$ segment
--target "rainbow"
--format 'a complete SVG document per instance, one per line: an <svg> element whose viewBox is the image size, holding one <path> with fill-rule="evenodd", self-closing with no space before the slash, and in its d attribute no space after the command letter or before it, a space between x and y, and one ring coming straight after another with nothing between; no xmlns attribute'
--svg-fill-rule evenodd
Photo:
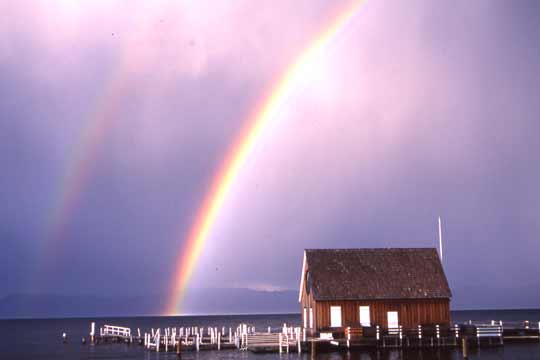
<svg viewBox="0 0 540 360"><path fill-rule="evenodd" d="M83 131L79 145L76 151L70 160L71 165L68 166L68 170L60 187L63 191L59 202L55 207L50 224L49 236L51 241L58 242L65 237L65 232L70 220L70 216L75 210L76 206L90 175L92 169L97 161L98 154L105 137L105 133L114 125L114 104L117 102L110 100L120 93L119 88L119 80L114 80L101 98L97 107L97 111L93 114L89 123Z"/></svg>
<svg viewBox="0 0 540 360"><path fill-rule="evenodd" d="M106 140L106 136L120 120L118 113L123 98L128 94L131 89L129 82L130 73L144 61L144 55L137 50L137 39L148 30L144 27L140 30L131 32L127 39L118 44L120 49L110 74L106 79L102 90L96 100L93 110L89 115L86 125L80 133L76 149L68 160L67 170L60 182L58 200L53 206L48 224L46 246L45 251L58 252L60 247L51 245L59 245L67 236L67 228L74 213L86 186L98 161L99 152ZM148 15L146 13L132 15L138 24L140 20L136 16ZM138 52L136 57L132 56L133 52Z"/></svg>
<svg viewBox="0 0 540 360"><path fill-rule="evenodd" d="M120 59L116 68L105 84L105 88L99 96L94 110L90 115L80 135L76 150L69 160L68 169L61 182L59 187L61 191L58 202L54 206L49 224L45 251L57 253L61 247L52 245L60 245L67 235L67 228L83 193L83 191L91 176L92 171L95 167L99 156L99 151L106 139L106 135L115 125L118 121L118 110L121 98L125 95L128 88L126 73L122 70L125 59ZM125 56L125 50L121 57Z"/></svg>
<svg viewBox="0 0 540 360"><path fill-rule="evenodd" d="M276 119L279 111L292 91L296 86L299 79L304 77L308 68L320 57L323 52L331 43L346 27L358 12L362 1L353 1L331 18L331 20L315 38L299 55L296 59L271 86L270 90L256 108L252 115L245 121L246 125L230 148L221 166L215 176L199 210L182 249L176 267L174 286L165 314L172 315L180 313L180 305L190 278L215 220L235 179L239 173L244 163L271 122Z"/></svg>

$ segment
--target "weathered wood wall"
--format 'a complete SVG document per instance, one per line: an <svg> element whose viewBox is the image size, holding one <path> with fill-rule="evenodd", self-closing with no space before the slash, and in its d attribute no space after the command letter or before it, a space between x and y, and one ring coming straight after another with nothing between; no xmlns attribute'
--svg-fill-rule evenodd
<svg viewBox="0 0 540 360"><path fill-rule="evenodd" d="M306 268L304 274L301 275L304 277L304 285L302 288L301 312L302 320L302 326L304 323L304 308L307 309L307 319L306 317L307 325L308 329L310 324L309 317L309 309L312 308L313 310L313 325L315 330L317 322L316 311L316 303L313 297L313 292L309 292L311 293L307 295L306 288L305 276L308 270L308 267L306 263Z"/></svg>
<svg viewBox="0 0 540 360"><path fill-rule="evenodd" d="M330 306L341 306L342 322L343 327L350 326L360 326L359 315L359 306L370 306L370 320L372 324L387 327L387 311L398 311L399 324L406 328L412 328L419 325L442 324L450 324L450 320L449 299L426 299L410 300L406 299L404 300L381 300L359 301L317 301L314 310L315 326L317 330L326 329L330 328Z"/></svg>

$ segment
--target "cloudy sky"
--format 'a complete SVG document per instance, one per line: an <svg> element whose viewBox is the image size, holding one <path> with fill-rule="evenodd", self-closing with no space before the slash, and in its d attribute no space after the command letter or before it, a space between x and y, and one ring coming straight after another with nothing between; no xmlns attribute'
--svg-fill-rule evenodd
<svg viewBox="0 0 540 360"><path fill-rule="evenodd" d="M424 247L437 245L437 216L443 217L444 265L452 288L481 287L504 290L539 287L538 279L528 275L540 273L540 221L539 115L540 111L540 3L533 1L464 1L441 2L415 1L366 1L345 29L333 40L293 90L240 171L214 223L190 283L189 288L244 287L259 289L293 289L298 287L303 248L334 247ZM0 296L15 293L102 294L132 295L171 292L176 264L186 237L219 166L253 112L275 82L348 1L69 1L7 0L0 5L0 183Z"/></svg>

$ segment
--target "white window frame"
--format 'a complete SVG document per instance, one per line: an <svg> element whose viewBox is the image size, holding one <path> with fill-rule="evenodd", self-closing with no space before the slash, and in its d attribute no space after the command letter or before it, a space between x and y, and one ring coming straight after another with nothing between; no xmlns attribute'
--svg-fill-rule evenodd
<svg viewBox="0 0 540 360"><path fill-rule="evenodd" d="M342 317L341 306L330 306L330 327L336 328L338 327L342 327Z"/></svg>
<svg viewBox="0 0 540 360"><path fill-rule="evenodd" d="M309 310L309 328L312 329L313 329L314 326L312 325L314 324L313 311L312 307L310 307Z"/></svg>
<svg viewBox="0 0 540 360"><path fill-rule="evenodd" d="M399 326L399 315L398 311L388 311L387 314L387 318L388 328L395 328ZM396 324L391 324L395 326L391 326L390 321L390 314L395 314L395 315L397 322Z"/></svg>
<svg viewBox="0 0 540 360"><path fill-rule="evenodd" d="M370 307L368 306L359 306L359 321L361 326L365 326L367 327L371 326L370 317Z"/></svg>

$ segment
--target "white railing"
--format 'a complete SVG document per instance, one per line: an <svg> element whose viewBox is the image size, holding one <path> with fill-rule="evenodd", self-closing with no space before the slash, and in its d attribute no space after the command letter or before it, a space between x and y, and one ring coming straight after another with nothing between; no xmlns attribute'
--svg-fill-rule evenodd
<svg viewBox="0 0 540 360"><path fill-rule="evenodd" d="M102 335L105 336L118 336L128 338L131 336L131 329L126 327L115 326L111 325L105 325L102 329Z"/></svg>

